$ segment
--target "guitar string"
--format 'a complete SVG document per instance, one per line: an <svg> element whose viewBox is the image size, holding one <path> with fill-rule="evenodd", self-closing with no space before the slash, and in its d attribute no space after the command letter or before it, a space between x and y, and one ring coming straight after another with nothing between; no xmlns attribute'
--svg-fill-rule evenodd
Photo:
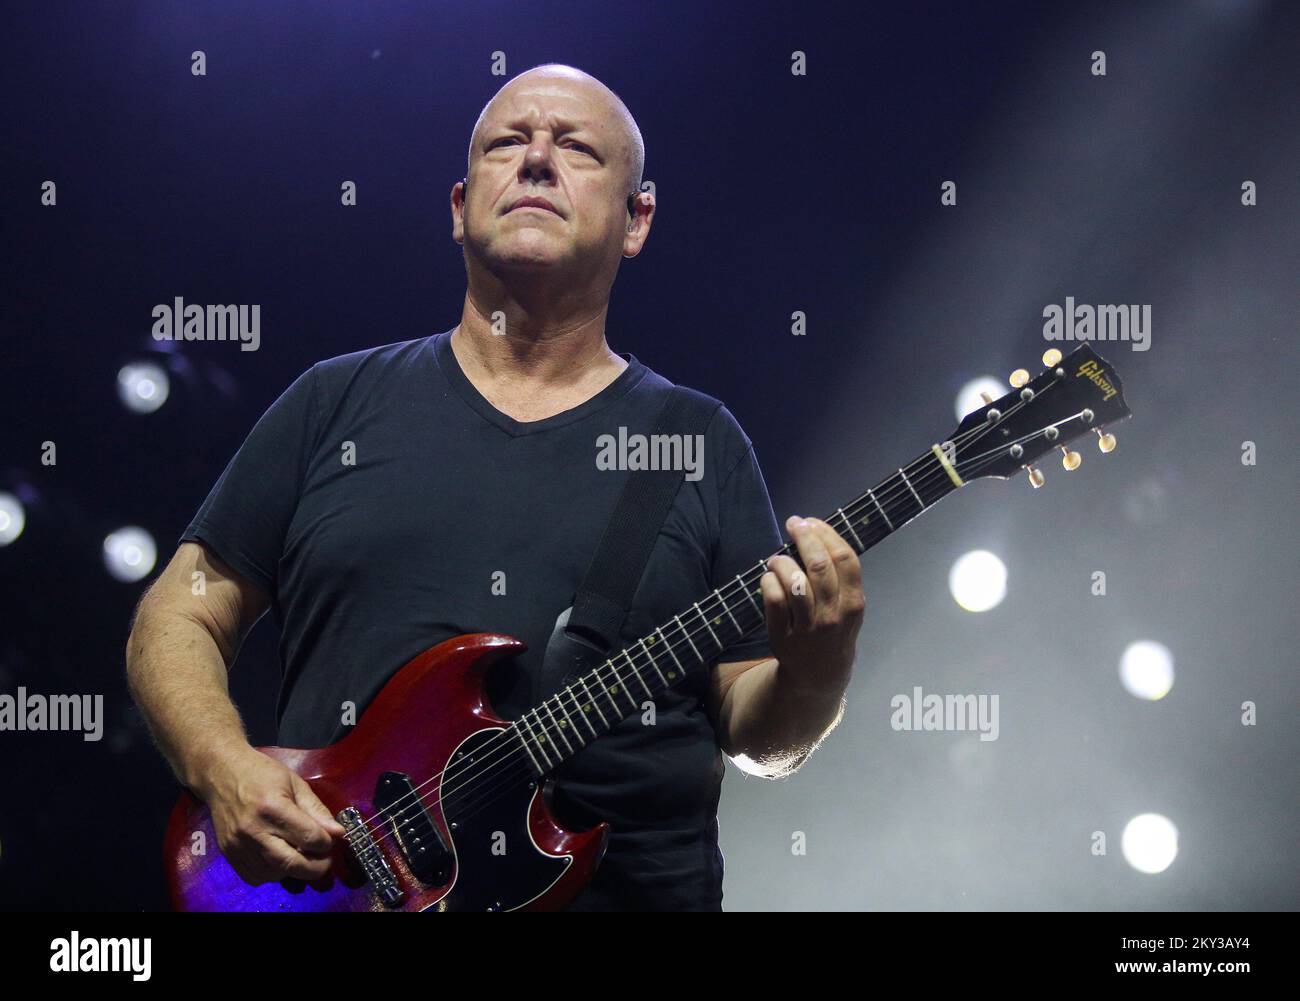
<svg viewBox="0 0 1300 1001"><path fill-rule="evenodd" d="M441 778L443 788L452 779L461 777L468 767L472 773L465 782L445 788L441 793L440 798L445 810L450 807L452 799L468 782L484 779L494 769L513 760L523 761L519 756L532 757L532 753L523 744L526 738L517 728L514 723L500 731L479 753L487 751L489 760L497 750L507 750L506 759L493 762L486 760L468 762L457 769L445 768L440 776L434 776L398 800L383 813L377 813L366 820L366 830L370 830L371 822L378 821L382 822L386 820L399 825L413 806L426 806L420 793L424 788ZM619 723L634 711L636 703L630 696L630 690L615 664L618 659L625 658L643 687L647 687L640 673L635 659L643 655L639 653L633 655L628 648L603 663L590 673L604 686L603 673L607 667L614 680L629 693L629 701L633 702L633 710L626 712L618 708L618 702L610 694L610 701L618 714ZM548 725L542 721L538 709L545 708L550 712L547 704L553 700L557 703L557 707L568 720L568 712L564 703L564 696L568 695L571 701L571 708L582 713L580 702L572 691L570 686L562 692L552 696L538 706L529 710L537 719L543 732L548 732ZM905 497L907 493L912 492L907 485L907 479L904 472L904 486L889 493L883 500L877 499L871 491L848 505L848 509L858 509L866 507L870 502L875 501L883 505L887 503L892 505L901 497ZM961 460L956 464L969 470L977 464L983 465L993 460L984 456L996 456L1013 444L1045 433L1046 429L1041 429L1013 442L1004 442L988 453ZM730 599L735 597L735 581L728 583L727 588L721 589L703 600L703 604L717 603L721 605L724 612L728 612ZM916 483L910 486L926 489L937 480L941 481L946 472L940 463L939 468L917 477ZM983 423L954 440L955 445L959 440L963 445L968 441L989 433L999 425ZM686 631L679 622L677 627L687 642L695 638L700 638L702 643L705 632L713 632L708 628L707 621L702 619L705 623L703 628L697 627L692 631ZM654 655L645 650L646 662L639 665L640 668L652 667L658 673L658 666ZM1021 402L1012 406L999 420L1005 419L1030 402L1023 399ZM405 799L417 799L421 800L419 804L412 803L393 814L393 809ZM679 649L684 650L681 640L673 640L667 644L669 651L674 653ZM739 632L738 640L761 626L761 618L747 629ZM585 748L590 741L584 741L578 728L575 723L573 730L581 746L577 750ZM479 789L488 794L489 798L495 798L495 791L490 787L484 787L482 781L479 781ZM922 456L906 468L913 469L930 458L930 456ZM837 512L847 525L853 520L847 516L847 510L842 508ZM767 559L746 572L751 574L756 570L765 570ZM357 832L356 839L349 837L349 841L355 848L356 842L361 841L361 832ZM520 746L511 751L511 745L516 742L509 739L512 731ZM557 743L552 741L552 746L556 748L556 753L561 755L561 764L565 759ZM594 735L591 739L596 739L601 735L594 732L595 728L586 716L590 728ZM565 736L565 741L568 745L570 755L578 752L573 749L573 745ZM873 539L870 545L875 545L891 532L886 532L878 539ZM793 543L787 543L777 555L793 548ZM546 759L548 768L559 767L551 765L549 756L542 752L542 757ZM923 504L916 513L919 514L933 504ZM385 840L393 835L386 833L380 837L379 841ZM514 775L509 775L506 780L513 785ZM1043 392L1055 385L1054 381L1044 388ZM746 590L754 583L744 584ZM1064 423L1074 417L1070 417L1058 423ZM664 678L666 687L672 687ZM471 814L460 813L463 818ZM743 578L744 574L738 574L737 578ZM536 758L533 758L534 764L537 765ZM374 840L373 831L370 837ZM865 546L864 551L871 546ZM546 769L541 774L546 775ZM714 643L718 643L715 636ZM552 719L556 718L552 712ZM491 747L495 743L497 747Z"/></svg>
<svg viewBox="0 0 1300 1001"><path fill-rule="evenodd" d="M372 821L382 821L386 820L400 824L410 808L427 808L420 793L427 786L441 779L443 785L451 778L462 776L468 768L472 773L462 784L452 786L440 794L440 799L445 805L449 804L450 798L467 784L485 775L502 762L490 763L488 760L468 761L457 769L453 770L450 766L445 767L441 775L435 775L396 801L383 813L377 813L365 821L367 829ZM518 759L521 753L526 757L530 757L536 766L541 767L524 743L525 735L515 727L519 721L514 722L498 732L480 751L480 755L486 752L489 759L498 750L506 750L506 763L513 759ZM531 709L524 716L531 713L537 717L543 731L547 732L547 725L540 722L541 718L537 710L544 707L554 699L557 703L561 713L567 715L562 696L566 694L571 698L571 707L581 712L580 700L578 700L569 687L550 697L538 706ZM628 651L624 650L604 662L591 672L602 687L608 687L602 673L608 668L609 672L619 685L627 690L627 685L614 662ZM1039 434L1046 433L1044 428L1011 442L1001 442L997 448L986 453L961 460L958 464L969 468L986 456L995 456L1022 440L1027 440ZM725 589L718 589L716 596L712 595L701 601L707 602L712 601L721 603L723 610L728 610L730 599L736 596L734 579ZM939 469L925 475L917 480L917 485L924 489L931 485L937 480L941 481L946 472L940 463ZM693 646L691 640L698 638L703 642L703 634L708 631L707 620L703 628L696 627L693 631L688 631L678 622L678 628L689 645ZM996 425L982 424L972 429L959 439L974 439L991 431ZM886 503L893 505L899 497L904 497L912 491L905 485L887 495L884 500L879 502L882 506ZM848 505L848 508L862 508L875 499L873 492L869 491L864 495ZM618 716L616 724L636 709L625 712L619 708L617 701L609 693L610 702ZM670 652L675 653L678 649L685 650L681 645L682 640L674 640L667 643ZM1030 401L1022 400L1019 404L1015 404L1000 420L1010 416L1017 410L1026 405ZM393 810L406 799L418 799L420 803L411 803L409 807L405 806L394 815ZM767 559L747 570L745 574L751 574L756 570L765 570ZM641 667L652 666L657 669L657 664L653 656L646 651L648 664L642 664ZM907 468L911 469L928 460L931 456L923 456L910 464ZM740 639L760 626L761 619L740 634ZM552 768L558 767L551 764L549 756L542 752L542 757L546 759L548 768L541 771L543 776ZM786 543L775 556L794 549L793 543ZM629 654L628 659L640 681L640 675L636 668L635 660ZM873 539L871 546L875 544L891 533L887 532L878 539ZM921 513L931 505L922 504L921 510L917 514ZM753 586L754 581L744 585L745 590ZM1055 385L1054 381L1044 388L1043 392ZM570 743L570 754L576 753ZM515 737L519 746L515 747L516 741L510 739L511 736ZM556 753L560 753L558 745L551 742L557 749ZM1074 417L1070 417L1058 423L1064 423ZM361 832L357 833L357 840L361 839ZM597 739L601 734L597 734L590 739ZM742 578L744 574L738 574L736 578ZM383 839L393 835L384 834ZM661 638L667 639L662 636L662 627L660 627ZM589 723L590 728L594 730L594 726ZM561 763L565 760L561 756ZM637 657L642 656L638 652ZM890 519L886 518L887 524Z"/></svg>
<svg viewBox="0 0 1300 1001"><path fill-rule="evenodd" d="M501 792L508 788L513 787L518 779L525 777L531 778L535 777L531 768L526 767L522 773L517 769L508 772L503 776L499 773L490 780L486 777L489 773L502 767L508 767L511 763L527 764L528 752L524 751L519 748L515 748L512 753L508 753L504 759L500 759L488 767L479 769L479 774L472 776L465 782L453 787L438 797L444 808L444 820L450 811L453 794L464 788L467 784L476 783L476 788L471 788L469 795L473 795L476 793L482 793L478 803L466 809L463 803L460 805L459 812L456 813L457 818L463 820L477 813L479 808L496 797ZM740 635L742 637L758 627L759 623L756 623ZM968 469L973 467L974 463L979 460L973 459L964 461ZM702 637L703 632L698 630L691 636ZM991 458L981 460L982 465L995 460ZM392 836L391 834L385 834L380 838L382 840ZM504 778L506 782L502 783L494 781L500 778ZM632 713L629 712L620 717L620 721ZM622 681L621 677L614 671L614 677ZM398 815L399 821L405 818L403 814ZM873 545L880 539L873 540ZM601 668L603 669L605 665L602 663ZM585 747L586 743L581 746ZM881 536L882 539L886 536ZM539 778L542 776L535 776Z"/></svg>

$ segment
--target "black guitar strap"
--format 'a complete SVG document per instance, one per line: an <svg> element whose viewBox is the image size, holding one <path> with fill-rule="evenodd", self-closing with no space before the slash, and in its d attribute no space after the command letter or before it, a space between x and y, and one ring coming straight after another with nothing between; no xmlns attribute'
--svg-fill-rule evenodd
<svg viewBox="0 0 1300 1001"><path fill-rule="evenodd" d="M620 648L619 637L655 542L684 478L685 469L631 471L583 580L576 593L566 629L607 652ZM655 421L653 435L702 435L722 403L701 393L677 385L669 393Z"/></svg>

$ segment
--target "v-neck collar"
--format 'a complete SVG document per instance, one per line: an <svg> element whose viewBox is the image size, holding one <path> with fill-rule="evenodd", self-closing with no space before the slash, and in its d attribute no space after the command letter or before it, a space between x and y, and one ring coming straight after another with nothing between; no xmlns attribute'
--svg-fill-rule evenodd
<svg viewBox="0 0 1300 1001"><path fill-rule="evenodd" d="M433 353L439 368L456 393L479 415L511 436L522 436L562 427L580 420L602 409L628 392L638 384L648 371L632 354L624 352L617 353L629 364L612 382L590 398L574 407L541 420L525 422L518 421L500 411L483 396L463 372L451 346L452 329L432 336Z"/></svg>

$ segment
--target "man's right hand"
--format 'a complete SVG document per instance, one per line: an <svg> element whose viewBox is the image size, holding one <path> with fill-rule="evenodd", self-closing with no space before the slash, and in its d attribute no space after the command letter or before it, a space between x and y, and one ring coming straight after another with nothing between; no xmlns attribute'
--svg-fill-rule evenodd
<svg viewBox="0 0 1300 1001"><path fill-rule="evenodd" d="M208 768L200 795L209 808L221 851L239 876L251 885L294 879L324 886L331 868L332 837L343 837L346 832L303 779L283 764L249 746Z"/></svg>

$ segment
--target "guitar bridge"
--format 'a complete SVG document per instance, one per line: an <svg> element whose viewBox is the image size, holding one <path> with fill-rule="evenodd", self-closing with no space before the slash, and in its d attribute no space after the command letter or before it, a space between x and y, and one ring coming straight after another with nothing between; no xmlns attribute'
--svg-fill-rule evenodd
<svg viewBox="0 0 1300 1001"><path fill-rule="evenodd" d="M358 810L354 807L347 807L338 813L336 819L345 830L347 839L352 848L353 854L370 884L386 907L395 907L405 899L405 892L399 887L396 875L375 842L368 827L364 823Z"/></svg>

